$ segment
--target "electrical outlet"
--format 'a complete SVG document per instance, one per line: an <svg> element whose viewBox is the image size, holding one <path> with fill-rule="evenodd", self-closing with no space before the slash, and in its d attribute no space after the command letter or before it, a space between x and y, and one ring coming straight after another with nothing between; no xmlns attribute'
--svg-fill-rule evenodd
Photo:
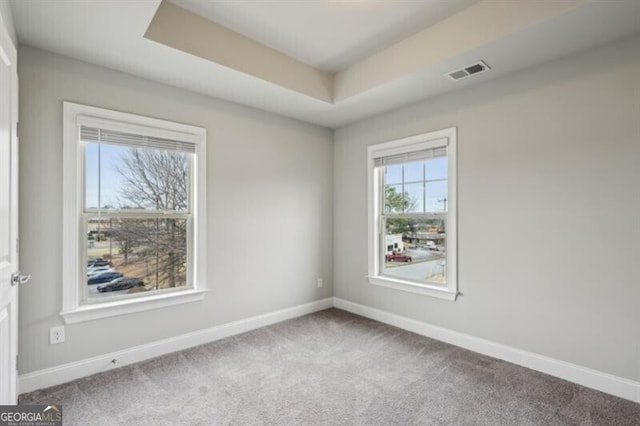
<svg viewBox="0 0 640 426"><path fill-rule="evenodd" d="M323 280L322 278L318 278L317 281L317 288L322 288L323 286Z"/></svg>
<svg viewBox="0 0 640 426"><path fill-rule="evenodd" d="M65 341L65 330L64 326L58 326L56 327L51 327L50 330L50 344L52 345L61 343Z"/></svg>

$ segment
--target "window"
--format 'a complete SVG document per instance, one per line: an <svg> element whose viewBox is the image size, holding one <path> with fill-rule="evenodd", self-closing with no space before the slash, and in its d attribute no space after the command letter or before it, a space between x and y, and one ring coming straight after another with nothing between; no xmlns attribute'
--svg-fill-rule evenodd
<svg viewBox="0 0 640 426"><path fill-rule="evenodd" d="M72 103L64 102L63 249L63 318L69 323L129 313L203 299L206 285L205 238L205 199L206 129Z"/></svg>
<svg viewBox="0 0 640 426"><path fill-rule="evenodd" d="M456 128L442 130L370 146L368 150L369 172L369 281L373 284L453 300L457 297L456 198Z"/></svg>

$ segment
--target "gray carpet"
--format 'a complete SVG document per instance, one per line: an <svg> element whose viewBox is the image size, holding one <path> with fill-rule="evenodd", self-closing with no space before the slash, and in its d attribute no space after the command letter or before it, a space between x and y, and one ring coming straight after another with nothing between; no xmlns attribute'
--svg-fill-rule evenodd
<svg viewBox="0 0 640 426"><path fill-rule="evenodd" d="M249 425L258 424L281 425L573 425L640 425L640 405L595 391L521 367L481 355L335 309L330 309L180 352L85 378L66 384L21 395L20 404L63 404L65 425Z"/></svg>

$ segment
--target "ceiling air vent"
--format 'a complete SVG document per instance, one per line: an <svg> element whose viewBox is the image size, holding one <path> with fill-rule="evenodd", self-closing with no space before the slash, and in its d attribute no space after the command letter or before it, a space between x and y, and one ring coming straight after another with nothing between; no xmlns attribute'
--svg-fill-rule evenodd
<svg viewBox="0 0 640 426"><path fill-rule="evenodd" d="M488 65L482 61L477 61L479 62L464 67L444 74L452 80L457 81L482 72L491 69Z"/></svg>

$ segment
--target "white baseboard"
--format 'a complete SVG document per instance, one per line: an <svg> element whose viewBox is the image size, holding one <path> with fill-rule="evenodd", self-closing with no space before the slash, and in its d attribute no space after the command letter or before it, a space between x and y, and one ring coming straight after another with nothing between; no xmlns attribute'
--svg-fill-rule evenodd
<svg viewBox="0 0 640 426"><path fill-rule="evenodd" d="M334 307L387 324L431 338L528 368L619 397L640 403L640 383L577 365L497 343L437 326L334 297Z"/></svg>
<svg viewBox="0 0 640 426"><path fill-rule="evenodd" d="M333 307L333 297L316 301L236 321L170 338L95 357L61 365L20 375L18 379L19 393L29 392L67 382L101 372L142 361L166 354L186 349L252 330L311 313ZM111 360L116 360L115 364Z"/></svg>

